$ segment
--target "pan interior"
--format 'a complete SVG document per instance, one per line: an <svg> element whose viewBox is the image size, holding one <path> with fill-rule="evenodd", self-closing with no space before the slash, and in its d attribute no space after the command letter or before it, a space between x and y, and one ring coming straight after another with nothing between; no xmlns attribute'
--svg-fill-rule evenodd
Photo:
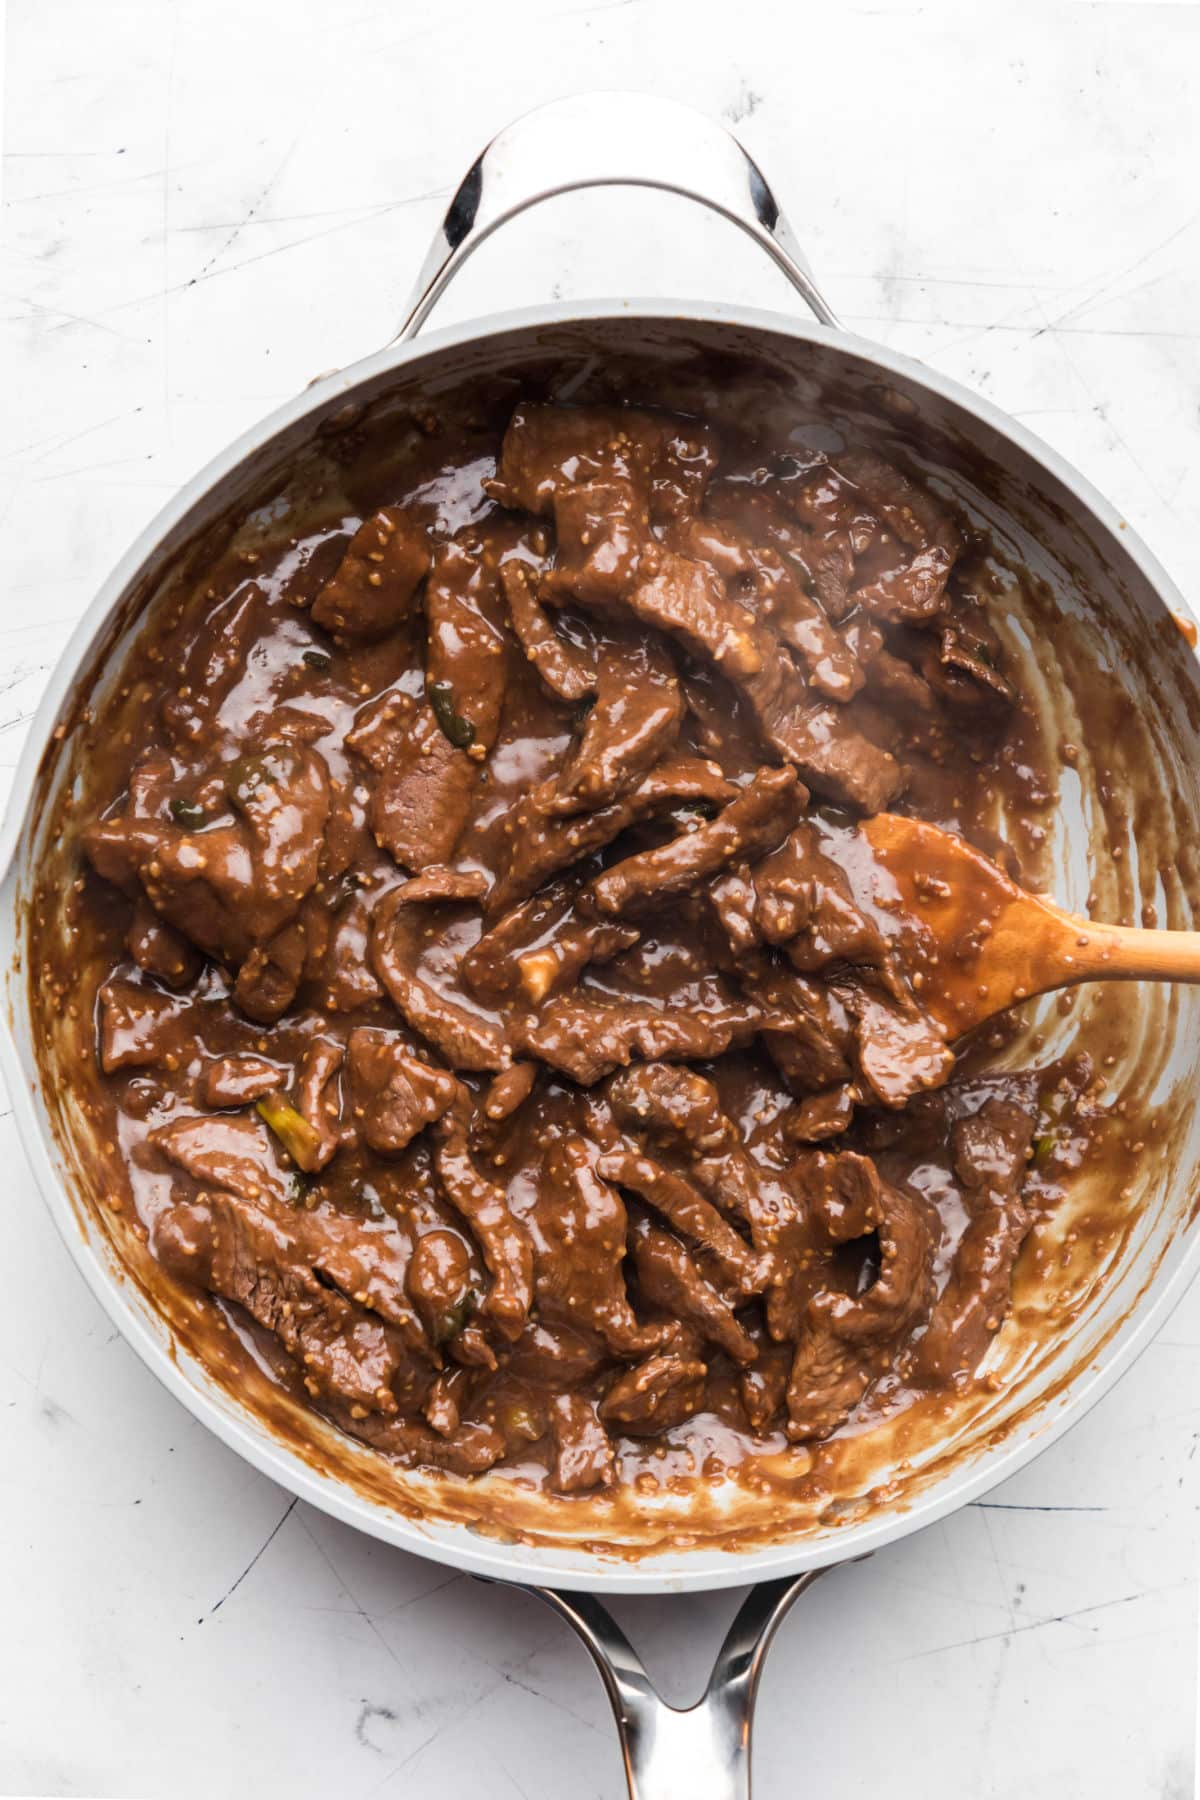
<svg viewBox="0 0 1200 1800"><path fill-rule="evenodd" d="M547 318L370 362L326 385L202 486L122 589L88 649L38 777L17 858L20 963L9 977L19 1056L27 1076L36 1069L47 1111L44 1146L64 1180L95 1276L146 1353L170 1352L206 1418L273 1474L366 1528L430 1553L544 1580L630 1586L666 1577L689 1582L705 1551L723 1550L721 1581L746 1580L756 1567L814 1565L915 1525L1050 1429L1065 1399L1114 1356L1147 1289L1168 1285L1188 1254L1200 1143L1196 1042L1200 996L1190 990L1113 983L1031 1008L1006 1057L1028 1067L1074 1048L1093 1049L1141 1147L1119 1192L1098 1168L1075 1178L1058 1213L1037 1228L1018 1265L1013 1311L985 1364L991 1383L932 1415L913 1408L896 1430L842 1438L824 1456L819 1483L804 1452L790 1452L795 1493L776 1483L762 1500L730 1486L630 1503L561 1500L488 1477L470 1484L398 1471L296 1405L214 1338L204 1306L164 1287L140 1242L97 1189L86 1118L63 1075L68 1025L36 978L40 947L65 929L52 903L20 908L40 870L42 894L64 893L75 872L70 813L88 716L120 682L123 653L231 530L268 538L336 485L339 464L363 442L389 440L401 459L424 411L466 418L495 413L532 390L566 401L629 399L695 414L747 431L775 446L861 444L902 460L989 531L1001 566L1025 571L994 618L1051 745L1069 743L1044 849L1047 885L1062 903L1101 919L1194 928L1199 894L1194 825L1200 799L1200 681L1191 645L1141 560L1069 484L997 425L919 375L832 335L710 318L619 312L582 319Z"/></svg>

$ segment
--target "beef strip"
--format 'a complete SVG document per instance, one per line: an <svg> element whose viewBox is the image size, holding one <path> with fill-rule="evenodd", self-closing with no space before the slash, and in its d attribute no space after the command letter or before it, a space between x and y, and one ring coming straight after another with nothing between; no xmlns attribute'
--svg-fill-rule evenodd
<svg viewBox="0 0 1200 1800"><path fill-rule="evenodd" d="M492 1072L506 1067L512 1054L499 1028L455 1001L444 996L415 972L421 949L421 908L415 912L406 902L402 888L391 891L376 908L372 924L370 954L376 973L405 1022L434 1046L452 1068Z"/></svg>
<svg viewBox="0 0 1200 1800"><path fill-rule="evenodd" d="M659 1353L620 1375L608 1390L598 1409L605 1424L631 1436L654 1436L680 1425L703 1406L707 1368L704 1362L675 1353Z"/></svg>
<svg viewBox="0 0 1200 1800"><path fill-rule="evenodd" d="M229 1055L217 1059L206 1067L200 1082L200 1098L205 1106L214 1109L243 1107L284 1085L286 1077L278 1065L258 1056L248 1055Z"/></svg>
<svg viewBox="0 0 1200 1800"><path fill-rule="evenodd" d="M595 702L586 715L579 739L558 777L549 810L564 815L603 808L629 793L675 744L685 707L670 656L653 638L620 638L608 642L596 681Z"/></svg>
<svg viewBox="0 0 1200 1800"><path fill-rule="evenodd" d="M405 868L419 871L432 864L443 864L453 853L468 819L478 777L478 764L447 738L429 702L392 688L369 702L359 712L344 741L375 774L368 809L369 825L377 843Z"/></svg>
<svg viewBox="0 0 1200 1800"><path fill-rule="evenodd" d="M808 798L790 768L766 768L713 819L657 848L626 860L597 877L584 891L580 902L612 917L654 905L675 894L685 892L733 861L754 860L773 847L788 831Z"/></svg>
<svg viewBox="0 0 1200 1800"><path fill-rule="evenodd" d="M968 1212L968 1224L955 1253L949 1280L937 1302L916 1353L914 1372L919 1380L932 1387L962 1385L976 1369L989 1339L999 1328L1008 1310L1013 1264L1033 1222L1021 1194L1035 1121L1025 1109L1001 1099L988 1099L978 1112L958 1120L952 1128L951 1153Z"/></svg>
<svg viewBox="0 0 1200 1800"><path fill-rule="evenodd" d="M433 1159L439 1183L450 1204L466 1220L477 1240L493 1282L481 1309L507 1339L519 1336L532 1304L533 1258L528 1230L513 1216L504 1190L480 1174L472 1156L463 1109L458 1108L438 1126L441 1136Z"/></svg>
<svg viewBox="0 0 1200 1800"><path fill-rule="evenodd" d="M553 1000L535 1017L514 1026L513 1048L538 1058L587 1087L626 1065L634 1058L692 1060L719 1056L733 1044L746 1042L762 1024L763 1014L753 1003L737 1002L698 1013L667 1010L652 1001L613 1001L584 990Z"/></svg>
<svg viewBox="0 0 1200 1800"><path fill-rule="evenodd" d="M754 1362L758 1354L756 1344L738 1321L728 1300L706 1280L693 1256L676 1237L653 1226L644 1216L633 1224L630 1245L642 1300L670 1316L690 1324L701 1336L741 1366Z"/></svg>
<svg viewBox="0 0 1200 1800"><path fill-rule="evenodd" d="M369 1413L395 1414L398 1404L392 1385L405 1359L400 1338L383 1322L318 1280L288 1228L288 1217L281 1209L216 1192L178 1203L159 1216L153 1234L153 1251L171 1273L239 1304L274 1335L306 1372L304 1382L312 1396L332 1395L364 1417Z"/></svg>
<svg viewBox="0 0 1200 1800"><path fill-rule="evenodd" d="M369 1148L382 1155L396 1155L406 1147L419 1132L442 1117L462 1096L462 1086L453 1076L414 1056L401 1039L386 1031L368 1027L356 1027L347 1039L347 1056L353 1116Z"/></svg>
<svg viewBox="0 0 1200 1800"><path fill-rule="evenodd" d="M431 567L426 529L400 508L386 507L362 523L351 540L337 570L315 597L310 614L315 622L330 631L338 642L367 642L388 636L410 615L418 588Z"/></svg>
<svg viewBox="0 0 1200 1800"><path fill-rule="evenodd" d="M551 1406L551 1424L554 1443L553 1479L557 1491L567 1495L584 1492L609 1485L613 1478L613 1447L598 1416L596 1402L577 1392L564 1392L554 1396Z"/></svg>
<svg viewBox="0 0 1200 1800"><path fill-rule="evenodd" d="M717 1208L684 1177L644 1155L624 1151L605 1154L596 1163L597 1172L607 1180L630 1190L663 1216L682 1236L694 1239L722 1279L743 1297L763 1290L770 1276L770 1260L756 1256Z"/></svg>
<svg viewBox="0 0 1200 1800"><path fill-rule="evenodd" d="M707 565L664 551L643 558L643 577L629 594L628 605L640 620L677 638L696 656L713 662L746 700L766 744L784 759L794 763L813 788L826 797L872 813L881 810L903 786L903 773L891 754L873 745L849 723L841 709L810 700L789 655L774 634L737 601L729 599L719 578Z"/></svg>
<svg viewBox="0 0 1200 1800"><path fill-rule="evenodd" d="M788 1435L794 1440L826 1438L845 1421L872 1385L893 1362L902 1339L927 1315L933 1298L932 1264L936 1217L924 1199L874 1178L864 1199L861 1183L842 1207L842 1218L825 1222L836 1242L842 1233L859 1236L858 1226L876 1229L880 1240L880 1273L862 1296L827 1287L812 1299L797 1344L788 1387Z"/></svg>
<svg viewBox="0 0 1200 1800"><path fill-rule="evenodd" d="M623 1203L596 1160L594 1149L581 1137L557 1138L547 1150L535 1204L527 1219L533 1245L535 1297L540 1317L593 1331L614 1355L626 1357L643 1355L663 1342L664 1328L640 1326L627 1298L622 1268L626 1250L626 1215Z"/></svg>
<svg viewBox="0 0 1200 1800"><path fill-rule="evenodd" d="M633 791L609 806L565 819L554 811L556 784L553 780L531 789L518 804L506 824L506 859L488 900L487 913L492 919L535 892L544 882L572 864L604 848L633 824L678 804L693 801L714 804L731 798L735 791L714 762L683 754L667 758L643 777Z"/></svg>
<svg viewBox="0 0 1200 1800"><path fill-rule="evenodd" d="M318 877L323 833L330 806L329 776L323 758L305 746L268 745L219 768L223 812L235 822L193 827L132 814L91 824L83 834L84 848L100 874L131 891L138 881L154 910L203 952L236 967L254 947L266 944L291 921Z"/></svg>
<svg viewBox="0 0 1200 1800"><path fill-rule="evenodd" d="M550 692L565 702L577 704L596 691L600 676L594 664L557 631L536 593L530 571L519 563L510 561L501 570L501 580L513 630L525 654Z"/></svg>
<svg viewBox="0 0 1200 1800"><path fill-rule="evenodd" d="M104 1072L109 1075L121 1069L164 1065L173 1057L178 1062L182 1042L179 1024L185 1009L182 1002L153 988L115 977L99 991L99 1061Z"/></svg>

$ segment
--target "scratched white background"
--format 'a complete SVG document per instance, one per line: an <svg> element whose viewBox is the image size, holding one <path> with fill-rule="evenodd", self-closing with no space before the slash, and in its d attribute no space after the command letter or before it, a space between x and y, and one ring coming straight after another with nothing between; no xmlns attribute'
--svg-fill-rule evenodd
<svg viewBox="0 0 1200 1800"><path fill-rule="evenodd" d="M128 539L211 452L310 378L383 342L451 186L486 136L523 108L580 86L656 88L735 120L773 178L836 308L853 327L930 360L1028 421L1119 502L1193 599L1200 600L1200 10L1193 4L908 7L680 0L393 0L10 0L0 294L0 773L5 789L45 678L77 616ZM572 1638L536 1604L378 1546L289 1499L209 1437L165 1395L106 1324L49 1228L8 1117L0 1119L5 1304L0 1311L0 1792L174 1800L481 1795L613 1800L624 1790L599 1685ZM823 1584L792 1614L767 1667L758 1720L758 1795L891 1795L937 1800L1184 1800L1193 1794L1200 1442L1200 1292L1193 1293L1127 1380L1072 1435L985 1503ZM554 295L669 291L789 306L782 281L726 229L661 198L595 195L542 210L485 251L441 309L445 319ZM734 1598L627 1604L618 1609L675 1696L695 1687Z"/></svg>

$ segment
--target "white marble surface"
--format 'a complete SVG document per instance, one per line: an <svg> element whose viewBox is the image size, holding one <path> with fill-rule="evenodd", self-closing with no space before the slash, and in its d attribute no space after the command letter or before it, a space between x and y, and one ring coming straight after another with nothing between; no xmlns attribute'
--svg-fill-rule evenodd
<svg viewBox="0 0 1200 1800"><path fill-rule="evenodd" d="M1193 598L1200 599L1199 10L1194 4L893 7L642 0L440 0L9 0L0 316L0 773L6 783L48 669L98 581L135 531L211 451L314 374L383 342L451 184L485 136L525 106L581 86L652 87L735 119L773 176L835 306L854 327L930 360L1026 419L1118 501ZM44 1216L7 1116L0 1119L6 1303L0 1314L0 1792L180 1800L389 1795L619 1796L622 1777L600 1690L580 1650L538 1605L384 1549L294 1502L212 1440L157 1387L93 1305ZM925 1800L1182 1800L1193 1793L1200 1441L1200 1292L1193 1293L1126 1381L1067 1439L989 1500L864 1565L837 1571L796 1610L768 1664L758 1722L758 1795L920 1795ZM442 309L444 319L558 293L678 292L788 305L782 281L724 228L661 198L595 196L545 209L484 252ZM674 1693L693 1687L735 1601L725 1596L620 1606Z"/></svg>

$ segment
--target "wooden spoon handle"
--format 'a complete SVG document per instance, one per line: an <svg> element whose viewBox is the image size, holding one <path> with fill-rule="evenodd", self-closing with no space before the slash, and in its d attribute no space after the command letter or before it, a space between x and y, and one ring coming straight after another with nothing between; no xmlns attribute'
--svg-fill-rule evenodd
<svg viewBox="0 0 1200 1800"><path fill-rule="evenodd" d="M1102 925L1080 921L1076 929L1074 945L1063 956L1063 980L1067 982L1102 979L1149 979L1200 983L1200 931L1158 930Z"/></svg>

